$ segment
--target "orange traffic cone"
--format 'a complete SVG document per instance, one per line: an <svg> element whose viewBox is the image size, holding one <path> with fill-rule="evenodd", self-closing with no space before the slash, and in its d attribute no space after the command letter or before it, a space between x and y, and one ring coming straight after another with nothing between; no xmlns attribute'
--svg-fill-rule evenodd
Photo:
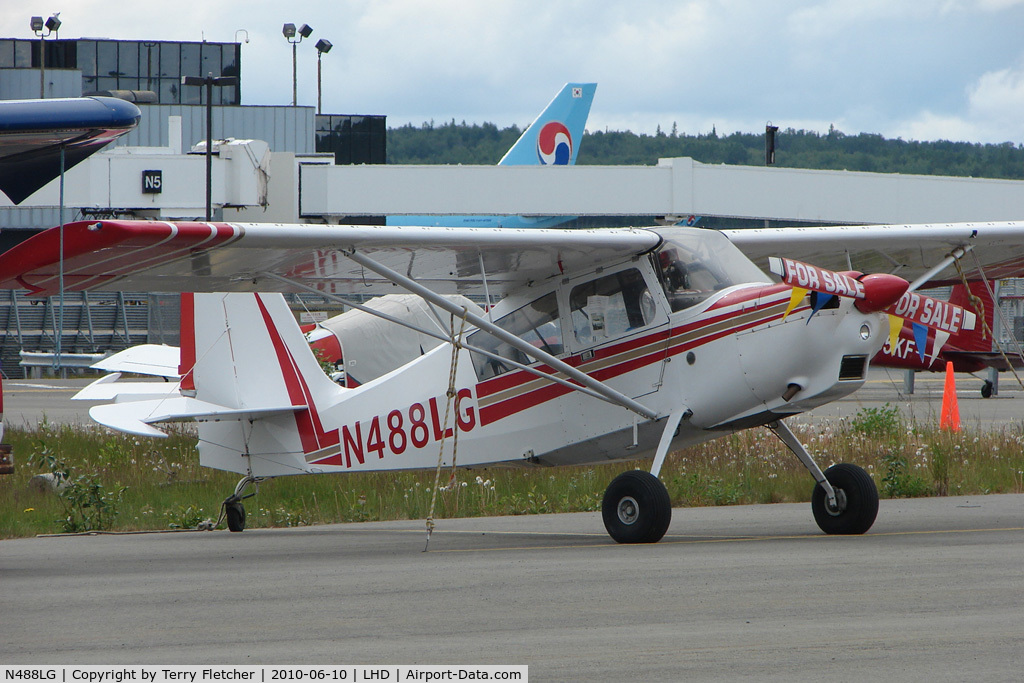
<svg viewBox="0 0 1024 683"><path fill-rule="evenodd" d="M940 428L956 432L960 432L960 419L955 386L955 380L952 362L947 362L946 373L940 420Z"/></svg>

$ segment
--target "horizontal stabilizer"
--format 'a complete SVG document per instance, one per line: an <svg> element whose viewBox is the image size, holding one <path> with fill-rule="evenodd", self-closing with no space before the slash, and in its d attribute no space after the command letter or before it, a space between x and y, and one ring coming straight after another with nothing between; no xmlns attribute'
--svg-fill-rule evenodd
<svg viewBox="0 0 1024 683"><path fill-rule="evenodd" d="M174 397L174 398L107 404L92 407L89 412L91 418L96 422L115 430L142 436L167 437L166 433L151 426L155 423L165 422L196 421L246 421L275 414L290 413L307 409L305 405L240 409L234 409L188 397Z"/></svg>
<svg viewBox="0 0 1024 683"><path fill-rule="evenodd" d="M116 372L109 375L105 375L94 381L72 396L72 400L101 401L130 401L148 399L164 399L176 397L180 395L178 382L148 381L118 381L121 377L121 373Z"/></svg>

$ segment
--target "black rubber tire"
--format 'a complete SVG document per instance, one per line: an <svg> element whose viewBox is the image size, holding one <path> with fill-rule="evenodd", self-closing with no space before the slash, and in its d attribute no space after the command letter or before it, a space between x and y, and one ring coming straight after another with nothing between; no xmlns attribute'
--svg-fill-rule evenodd
<svg viewBox="0 0 1024 683"><path fill-rule="evenodd" d="M671 521L671 501L665 485L656 477L647 472L635 470L621 473L608 486L602 502L602 515L605 526L610 536L618 543L655 543L663 537Z"/></svg>
<svg viewBox="0 0 1024 683"><path fill-rule="evenodd" d="M225 503L225 515L228 528L231 532L240 532L244 531L246 522L246 513L242 502L232 502L230 503Z"/></svg>
<svg viewBox="0 0 1024 683"><path fill-rule="evenodd" d="M984 398L990 398L993 394L994 384L990 381L985 381L981 389L981 396Z"/></svg>
<svg viewBox="0 0 1024 683"><path fill-rule="evenodd" d="M871 528L877 516L879 501L877 489L871 477L864 469L852 464L841 463L833 466L824 472L826 478L836 491L841 503L845 503L842 510L838 512L829 510L825 490L817 483L812 493L811 505L816 523L826 534L841 535L863 534Z"/></svg>

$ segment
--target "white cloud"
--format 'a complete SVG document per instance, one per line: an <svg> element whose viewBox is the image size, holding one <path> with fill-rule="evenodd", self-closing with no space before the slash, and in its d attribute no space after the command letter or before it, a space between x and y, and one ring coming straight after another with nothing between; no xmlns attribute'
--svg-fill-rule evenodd
<svg viewBox="0 0 1024 683"><path fill-rule="evenodd" d="M890 134L917 140L947 139L956 141L965 140L993 143L1012 142L1018 144L1024 143L1024 66L986 73L968 88L966 93L967 115L943 114L927 110L923 111L916 117L896 125Z"/></svg>

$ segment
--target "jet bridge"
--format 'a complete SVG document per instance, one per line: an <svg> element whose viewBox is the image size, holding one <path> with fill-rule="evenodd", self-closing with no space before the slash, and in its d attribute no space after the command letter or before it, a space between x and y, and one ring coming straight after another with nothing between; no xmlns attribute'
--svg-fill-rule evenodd
<svg viewBox="0 0 1024 683"><path fill-rule="evenodd" d="M300 169L299 215L337 223L352 215L437 215L616 216L711 216L850 224L1020 220L1024 215L1024 181L705 164L689 158L660 159L657 166L305 166Z"/></svg>

